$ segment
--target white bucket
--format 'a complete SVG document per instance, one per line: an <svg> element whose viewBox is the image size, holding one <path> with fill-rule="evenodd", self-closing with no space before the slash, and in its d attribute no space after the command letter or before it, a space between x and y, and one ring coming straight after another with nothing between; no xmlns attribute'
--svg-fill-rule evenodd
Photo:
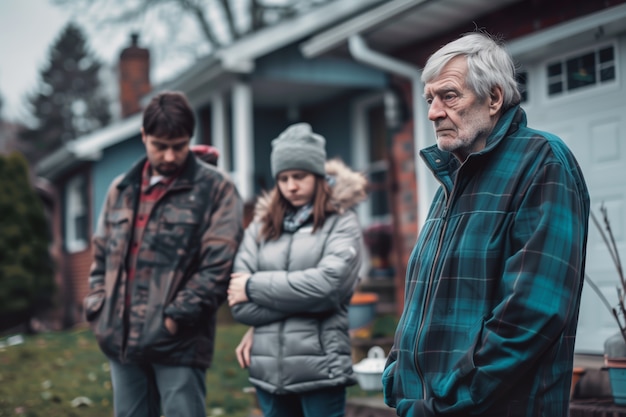
<svg viewBox="0 0 626 417"><path fill-rule="evenodd" d="M381 380L386 361L384 350L379 346L372 346L368 352L368 356L359 362L353 365L353 371L362 390L369 391L382 391L382 380Z"/></svg>

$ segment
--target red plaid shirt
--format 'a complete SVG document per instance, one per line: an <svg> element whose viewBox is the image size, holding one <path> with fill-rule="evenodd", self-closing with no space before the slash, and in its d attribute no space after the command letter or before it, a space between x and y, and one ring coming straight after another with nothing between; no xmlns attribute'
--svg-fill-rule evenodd
<svg viewBox="0 0 626 417"><path fill-rule="evenodd" d="M143 168L142 175L141 191L137 210L135 217L134 228L127 260L127 289L126 304L130 306L130 301L132 289L132 283L135 278L135 272L137 256L141 247L143 232L153 209L156 204L167 191L176 177L162 177L158 178L151 175L152 170L149 161L146 161Z"/></svg>

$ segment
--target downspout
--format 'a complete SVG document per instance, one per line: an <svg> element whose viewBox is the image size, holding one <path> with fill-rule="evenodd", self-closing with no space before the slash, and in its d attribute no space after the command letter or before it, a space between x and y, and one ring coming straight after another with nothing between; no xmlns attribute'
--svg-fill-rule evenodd
<svg viewBox="0 0 626 417"><path fill-rule="evenodd" d="M429 124L426 116L425 101L421 100L423 89L421 78L421 72L418 68L379 53L370 49L360 35L352 35L348 40L349 50L354 59L372 67L409 79L412 87L412 106L414 155L415 172L418 191L418 214L418 234L425 220L429 204L431 200L430 187L427 179L432 178L425 165L420 159L419 150L427 146L426 138L433 134L425 129ZM396 307L396 312L399 317L402 313L404 302L404 288L406 265L400 265L400 274L396 274L394 280ZM400 245L400 251L404 251L404 242L396 240Z"/></svg>
<svg viewBox="0 0 626 417"><path fill-rule="evenodd" d="M432 137L432 131L427 127L431 125L427 118L427 111L424 100L421 99L423 91L423 85L421 81L421 70L409 64L397 60L370 49L360 35L353 35L348 38L349 51L356 60L375 68L409 79L412 87L412 106L413 132L415 151L415 162L416 182L418 186L418 230L420 230L427 216L429 204L432 199L431 185L428 180L431 176L419 155L419 150L429 145L427 138Z"/></svg>

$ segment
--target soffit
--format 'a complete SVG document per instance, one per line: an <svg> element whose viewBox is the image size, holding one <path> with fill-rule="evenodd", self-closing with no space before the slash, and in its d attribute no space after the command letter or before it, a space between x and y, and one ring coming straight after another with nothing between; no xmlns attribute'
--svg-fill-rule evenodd
<svg viewBox="0 0 626 417"><path fill-rule="evenodd" d="M408 45L441 35L462 24L499 9L503 8L521 0L394 0L387 2L314 37L302 44L301 48L305 56L312 57L329 52L346 51L346 40L353 35L360 34L366 41L371 48L381 52L390 52Z"/></svg>

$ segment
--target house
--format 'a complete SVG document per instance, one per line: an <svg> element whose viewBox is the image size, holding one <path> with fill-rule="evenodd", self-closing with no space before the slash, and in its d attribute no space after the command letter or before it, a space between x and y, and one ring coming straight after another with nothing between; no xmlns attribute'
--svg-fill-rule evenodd
<svg viewBox="0 0 626 417"><path fill-rule="evenodd" d="M620 251L626 254L626 182L621 179L626 163L626 0L592 2L581 0L510 0L495 2L488 0L390 0L316 35L301 44L302 54L311 59L326 57L348 57L384 71L394 78L392 83L399 86L412 111L410 131L402 130L391 138L396 180L400 191L396 202L402 264L406 264L419 225L423 221L435 184L417 156L417 150L435 142L421 96L420 70L429 55L440 46L464 33L480 28L504 38L519 67L519 80L524 89L523 106L533 127L557 133L570 146L583 170L590 190L592 207L596 214L601 203L607 207ZM614 319L587 284L583 291L576 347L576 353L602 353L604 340L617 331ZM587 262L587 271L609 300L617 301L615 289L617 277L611 260L597 231L590 225ZM396 292L398 303L403 299L404 277L396 274ZM417 219L411 216L417 204Z"/></svg>
<svg viewBox="0 0 626 417"><path fill-rule="evenodd" d="M231 174L244 198L250 205L259 191L272 185L268 163L271 140L291 122L308 121L328 139L328 155L338 156L357 169L368 172L373 185L369 201L358 209L363 227L380 222L393 222L395 263L395 312L402 311L404 269L436 185L418 157L417 150L435 142L421 95L420 69L429 55L442 44L478 27L502 36L519 65L520 81L525 90L523 105L533 126L560 135L574 151L586 176L594 209L603 203L608 207L622 254L626 248L626 183L619 177L626 165L626 79L626 0L585 1L573 0L336 0L309 13L248 36L202 60L171 82L159 88L185 91L197 113L200 126L194 141L216 145L222 152L220 166ZM80 321L80 301L85 293L90 248L88 238L94 227L109 182L144 152L139 139L140 115L136 114L93 134L79 138L39 164L39 173L53 182L58 192L57 229L70 316ZM606 337L616 331L612 318L588 286L584 288L576 352L599 353ZM590 228L587 270L610 300L615 296L613 269L597 233Z"/></svg>
<svg viewBox="0 0 626 417"><path fill-rule="evenodd" d="M147 68L150 53L139 46L137 37L133 35L130 46L120 53L119 71L123 118L114 124L74 140L41 161L37 166L37 173L53 184L57 203L53 209L54 251L59 266L57 280L61 287L59 304L63 309L64 325L82 322L82 301L88 290L87 278L91 259L90 237L95 227L110 182L145 153L140 137L141 105L157 90L177 90L186 93L196 113L199 127L192 141L216 146L221 153L218 165L232 176L249 210L253 205L255 196L273 185L269 167L270 143L287 125L300 121L310 122L327 140L328 157L339 157L349 164L365 167L371 158L361 155L362 149L375 148L380 155L384 147L386 126L381 98L390 82L386 73L349 59L329 57L309 60L300 53L298 45L312 35L383 2L379 0L338 0L248 36L199 61L177 78L157 88L150 89ZM361 213L364 223L389 217L383 202L373 207L365 207Z"/></svg>

